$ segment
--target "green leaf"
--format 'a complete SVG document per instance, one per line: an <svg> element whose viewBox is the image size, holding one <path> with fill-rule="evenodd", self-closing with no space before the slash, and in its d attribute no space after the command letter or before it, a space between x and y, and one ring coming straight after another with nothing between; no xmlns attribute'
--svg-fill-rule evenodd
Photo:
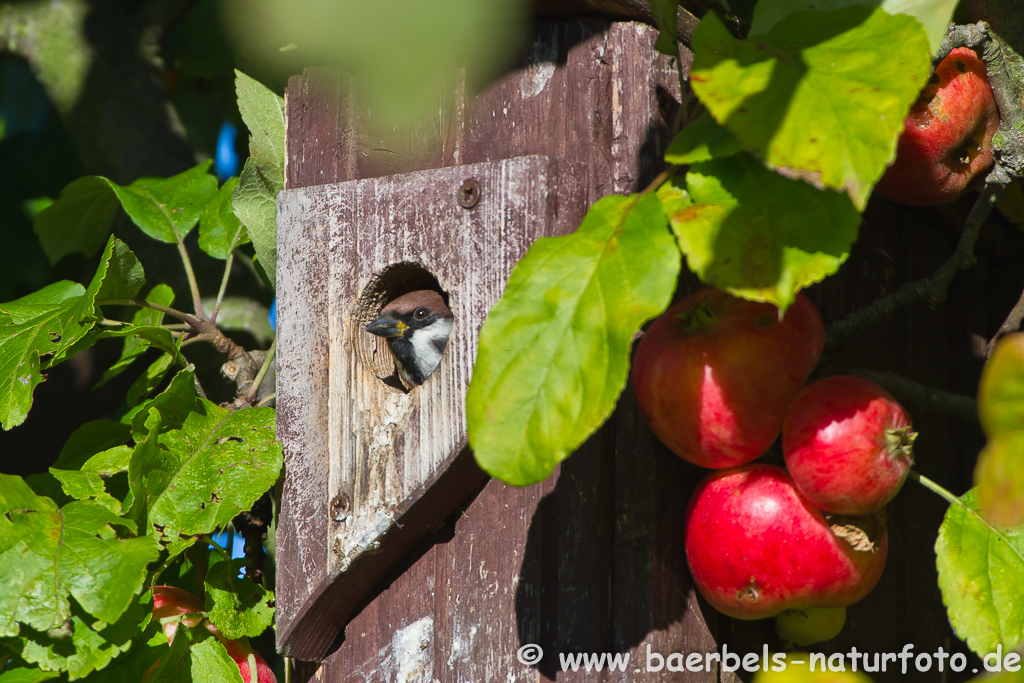
<svg viewBox="0 0 1024 683"><path fill-rule="evenodd" d="M705 110L692 122L684 127L674 138L666 152L665 159L668 163L676 165L688 165L716 158L731 156L738 153L742 150L734 135L717 123L711 115Z"/></svg>
<svg viewBox="0 0 1024 683"><path fill-rule="evenodd" d="M242 297L224 297L221 304L216 321L218 328L222 330L235 330L247 332L255 338L258 344L265 345L274 339L274 331L267 318L270 309L253 299ZM202 303L206 311L212 311L215 304L215 299L204 299Z"/></svg>
<svg viewBox="0 0 1024 683"><path fill-rule="evenodd" d="M111 448L96 454L87 461L82 467L82 471L97 474L104 477L109 477L115 474L127 471L132 451L131 447L124 445Z"/></svg>
<svg viewBox="0 0 1024 683"><path fill-rule="evenodd" d="M677 18L678 0L650 0L649 4L659 31L659 35L655 46L656 50L665 54L678 57L677 30Z"/></svg>
<svg viewBox="0 0 1024 683"><path fill-rule="evenodd" d="M251 133L250 142L251 155L244 165L238 184L230 197L235 213L244 225L258 257L272 286L276 283L276 195L283 189L284 149L285 136L283 99L255 80L236 69L236 88L240 113Z"/></svg>
<svg viewBox="0 0 1024 683"><path fill-rule="evenodd" d="M96 454L119 445L127 444L130 439L130 429L127 425L108 420L94 420L85 423L76 429L68 439L54 464L55 468L68 470L82 468L88 460Z"/></svg>
<svg viewBox="0 0 1024 683"><path fill-rule="evenodd" d="M174 376L166 389L155 397L141 404L138 409L125 415L122 420L131 419L133 437L138 441L150 432L145 426L146 415L149 410L154 409L160 411L163 429L167 430L180 428L187 415L197 410L194 374L194 367L189 365Z"/></svg>
<svg viewBox="0 0 1024 683"><path fill-rule="evenodd" d="M37 668L27 668L20 667L16 668L5 668L0 674L0 683L41 683L59 678L60 674L56 672L51 672L43 671Z"/></svg>
<svg viewBox="0 0 1024 683"><path fill-rule="evenodd" d="M15 301L0 305L0 422L5 430L21 424L25 419L31 406L33 389L45 379L40 373L41 359L59 355L76 341L82 338L92 326L92 322L83 322L82 302L86 291L82 285L67 281L60 281Z"/></svg>
<svg viewBox="0 0 1024 683"><path fill-rule="evenodd" d="M918 21L905 15L892 16L877 8L858 5L825 12L799 11L787 15L766 34L743 42L734 38L712 11L706 13L693 38L694 59L690 80L694 91L716 120L733 132L743 147L754 152L771 169L814 185L847 191L857 209L862 211L873 186L895 156L895 147L906 115L930 74L928 39Z"/></svg>
<svg viewBox="0 0 1024 683"><path fill-rule="evenodd" d="M198 640L191 648L191 674L193 683L243 683L238 664L229 655L224 645L216 637L208 636Z"/></svg>
<svg viewBox="0 0 1024 683"><path fill-rule="evenodd" d="M6 430L23 423L31 406L33 389L45 379L40 373L41 367L52 367L66 358L69 350L81 350L76 345L94 325L96 297L106 295L133 296L142 282L142 270L131 251L112 235L108 240L101 262L88 288L69 281L55 283L15 301L0 305L0 422Z"/></svg>
<svg viewBox="0 0 1024 683"><path fill-rule="evenodd" d="M124 242L111 235L99 271L94 277L93 284L97 285L93 301L99 301L113 299L127 299L134 298L145 282L145 276L143 268L137 258Z"/></svg>
<svg viewBox="0 0 1024 683"><path fill-rule="evenodd" d="M674 291L681 264L657 196L636 197L610 196L596 202L575 234L537 240L514 269L503 297L495 304L481 330L479 352L466 399L469 439L480 467L508 484L525 485L542 480L608 418L626 381L632 339L642 323L665 310Z"/></svg>
<svg viewBox="0 0 1024 683"><path fill-rule="evenodd" d="M284 100L259 82L236 69L236 89L239 111L250 132L250 146L251 158L255 158L261 166L271 165L283 175L285 147L285 135Z"/></svg>
<svg viewBox="0 0 1024 683"><path fill-rule="evenodd" d="M932 55L936 52L939 44L945 35L947 26L951 19L958 0L872 0L869 4L864 0L761 0L755 5L750 35L757 36L767 33L781 20L794 11L814 9L821 11L830 10L857 4L868 4L874 5L892 15L903 14L912 16L923 25L928 38Z"/></svg>
<svg viewBox="0 0 1024 683"><path fill-rule="evenodd" d="M145 683L189 683L193 682L191 651L193 643L198 631L199 638L210 637L208 631L202 627L195 629L179 625L173 640L168 648L151 648L156 651L163 650L157 667L151 671ZM227 680L234 680L229 677Z"/></svg>
<svg viewBox="0 0 1024 683"><path fill-rule="evenodd" d="M132 647L134 638L138 633L138 625L143 616L141 608L136 602L117 623L109 626L99 622L88 624L76 611L66 626L47 633L29 632L17 653L28 662L36 664L42 669L67 671L72 679L80 678L109 665L111 661Z"/></svg>
<svg viewBox="0 0 1024 683"><path fill-rule="evenodd" d="M217 193L217 179L207 172L213 160L209 160L182 173L167 179L155 178L142 178L125 187L107 181L120 200L125 211L136 225L149 236L157 240L170 243L177 242L175 231L182 240L196 224L209 203L214 199Z"/></svg>
<svg viewBox="0 0 1024 683"><path fill-rule="evenodd" d="M132 409L122 417L122 421L128 423L134 415L140 410L139 401L155 391L163 380L167 372L174 363L174 359L169 355L164 354L148 366L145 372L130 386L126 395L126 404Z"/></svg>
<svg viewBox="0 0 1024 683"><path fill-rule="evenodd" d="M98 388L122 372L151 346L154 335L158 336L159 342L156 346L178 357L179 348L169 330L152 331L161 324L165 313L152 308L140 307L133 315L130 328L124 332L125 337L121 355L111 367L105 370L101 379L94 388ZM152 288L146 297L146 301L168 307L173 303L174 293L171 287L165 284L158 284ZM145 333L137 333L133 331L140 328L149 330Z"/></svg>
<svg viewBox="0 0 1024 683"><path fill-rule="evenodd" d="M136 447L129 470L136 501L148 509L148 525L174 548L178 535L193 535L209 533L228 524L239 512L250 509L253 503L276 482L283 460L282 450L275 436L274 411L269 408L253 408L235 411L223 409L203 399L198 399L198 410L187 415L180 430L163 431L155 444L152 438L158 421L151 419L146 422L150 436ZM162 406L159 411L151 410L151 417L164 415Z"/></svg>
<svg viewBox="0 0 1024 683"><path fill-rule="evenodd" d="M207 207L200 219L199 238L199 247L212 257L225 260L234 248L249 241L246 231L234 211L231 199L234 190L239 182L239 178L230 178L220 189L216 197Z"/></svg>
<svg viewBox="0 0 1024 683"><path fill-rule="evenodd" d="M689 266L704 282L749 300L770 302L784 310L794 301L797 291L835 272L845 260L856 237L860 218L846 195L818 190L800 181L788 179L768 170L747 153L695 164L685 176L686 193L680 193L678 177L659 191L671 224Z"/></svg>
<svg viewBox="0 0 1024 683"><path fill-rule="evenodd" d="M49 499L28 496L26 485L18 477L0 476L0 520L0 586L0 636L17 636L19 621L41 632L58 627L71 616L68 595L72 596L89 613L107 623L117 622L142 587L147 565L158 557L159 551L152 537L118 539L113 526L135 526L96 503L74 501L57 510Z"/></svg>
<svg viewBox="0 0 1024 683"><path fill-rule="evenodd" d="M62 470L50 467L50 473L60 482L65 493L73 499L82 501L93 500L116 515L120 515L122 511L121 502L107 493L103 479L97 472L84 470Z"/></svg>
<svg viewBox="0 0 1024 683"><path fill-rule="evenodd" d="M210 569L206 579L206 592L209 617L225 637L232 639L257 636L272 626L274 611L273 603L274 594L246 578L237 579L240 568L245 565L245 560L222 561Z"/></svg>
<svg viewBox="0 0 1024 683"><path fill-rule="evenodd" d="M169 179L148 178L140 179L126 187L99 176L90 176L77 179L65 188L56 202L35 217L35 229L52 264L67 254L78 250L92 257L111 231L119 203L136 225L154 239L166 242L176 242L173 230L177 229L182 239L193 228L207 205L217 192L216 178L206 172L213 161L207 161Z"/></svg>
<svg viewBox="0 0 1024 683"><path fill-rule="evenodd" d="M935 545L939 585L951 624L959 637L965 640L970 649L980 656L993 652L1001 645L1004 652L1014 649L1024 641L1024 603L1020 598L1020 587L1024 585L1024 527L998 529L986 523L978 513L977 490L973 489L959 499L962 504L952 504L946 514Z"/></svg>
<svg viewBox="0 0 1024 683"><path fill-rule="evenodd" d="M78 251L90 257L94 256L103 245L110 232L119 207L117 197L111 190L105 179L93 175L76 179L62 190L58 200L35 216L34 227L41 244L51 264L56 264L64 255Z"/></svg>
<svg viewBox="0 0 1024 683"><path fill-rule="evenodd" d="M1024 432L1024 331L1004 336L997 344L983 370L978 392L978 409L980 422L985 433L991 439L1011 432Z"/></svg>
<svg viewBox="0 0 1024 683"><path fill-rule="evenodd" d="M284 179L279 169L269 166L263 167L251 156L246 162L240 177L239 183L232 195L232 202L236 214L245 226L254 248L257 258L262 265L272 287L276 285L276 195L283 189Z"/></svg>

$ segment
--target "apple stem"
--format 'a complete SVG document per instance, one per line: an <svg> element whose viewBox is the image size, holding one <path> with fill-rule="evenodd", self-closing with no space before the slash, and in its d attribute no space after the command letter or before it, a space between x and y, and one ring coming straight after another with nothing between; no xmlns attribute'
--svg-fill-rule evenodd
<svg viewBox="0 0 1024 683"><path fill-rule="evenodd" d="M908 476L944 499L952 505L957 505L961 507L976 519L998 538L1004 542L1017 557L1024 561L1024 555L1015 547L1001 530L983 517L980 513L969 506L958 497L940 485L917 472L916 470L912 469L908 472Z"/></svg>
<svg viewBox="0 0 1024 683"><path fill-rule="evenodd" d="M969 508L954 494L937 483L931 480L913 469L910 469L907 476L913 479L926 488L937 494L951 504L958 504L969 510Z"/></svg>

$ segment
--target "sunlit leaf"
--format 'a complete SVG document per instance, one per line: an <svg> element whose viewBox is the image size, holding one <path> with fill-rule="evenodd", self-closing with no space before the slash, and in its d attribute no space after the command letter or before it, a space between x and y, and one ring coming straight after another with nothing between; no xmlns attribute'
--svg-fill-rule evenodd
<svg viewBox="0 0 1024 683"><path fill-rule="evenodd" d="M870 4L876 6L890 14L904 14L912 16L923 25L929 41L931 52L935 53L946 31L949 22L959 0L873 0L869 3L862 0L760 0L755 7L750 32L751 37L768 33L775 24L794 11L813 9L821 11L836 9L855 4Z"/></svg>
<svg viewBox="0 0 1024 683"><path fill-rule="evenodd" d="M856 237L860 217L846 196L829 190L818 190L800 181L788 179L770 171L747 153L695 164L685 176L685 193L677 186L682 182L678 177L660 191L671 224L689 266L704 282L746 299L773 303L783 309L793 302L798 291L834 273L845 260Z"/></svg>
<svg viewBox="0 0 1024 683"><path fill-rule="evenodd" d="M814 185L846 191L859 211L863 209L873 186L892 159L905 116L928 78L930 67L928 40L918 20L905 15L892 16L877 8L855 5L827 12L801 11L789 14L764 35L744 41L735 39L713 12L706 13L693 38L694 60L690 75L692 88L717 121L734 133L742 146L756 154L771 169Z"/></svg>
<svg viewBox="0 0 1024 683"><path fill-rule="evenodd" d="M575 234L537 240L512 272L505 294L493 307L481 331L479 352L466 398L469 440L482 469L509 484L524 485L542 480L608 418L625 383L633 337L643 322L659 314L669 304L681 265L658 198L650 195L638 197L609 196L596 202Z"/></svg>
<svg viewBox="0 0 1024 683"><path fill-rule="evenodd" d="M1024 641L1024 595L1019 588L1024 585L1024 526L997 529L985 521L978 512L977 490L973 489L959 499L963 504L951 504L945 516L935 545L939 584L950 622L957 634L979 657L994 652L1001 644L1003 652L1013 650Z"/></svg>

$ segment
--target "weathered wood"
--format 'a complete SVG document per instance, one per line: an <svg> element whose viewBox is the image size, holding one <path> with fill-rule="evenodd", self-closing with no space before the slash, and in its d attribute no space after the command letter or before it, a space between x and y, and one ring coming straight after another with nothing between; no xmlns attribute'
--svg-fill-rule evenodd
<svg viewBox="0 0 1024 683"><path fill-rule="evenodd" d="M550 231L563 232L578 224L585 211L585 198L576 179L580 170L544 157L536 156L284 191L279 196L279 223L284 230L328 231L327 310L329 349L327 445L327 495L330 519L326 573L292 619L278 629L279 647L293 656L310 660L323 656L343 625L368 592L408 550L465 499L484 477L465 454L459 468L452 465L465 448L465 394L476 353L478 331L488 310L499 297L512 268L534 240ZM388 301L406 292L424 287L432 279L447 296L456 321L441 366L423 385L408 392L381 380L395 369L386 348L376 348L364 328ZM471 179L479 189L479 201L468 211L457 202L461 186ZM444 492L430 497L428 505L417 505L433 487ZM384 357L389 371L382 372L379 358ZM289 291L306 283L289 281Z"/></svg>

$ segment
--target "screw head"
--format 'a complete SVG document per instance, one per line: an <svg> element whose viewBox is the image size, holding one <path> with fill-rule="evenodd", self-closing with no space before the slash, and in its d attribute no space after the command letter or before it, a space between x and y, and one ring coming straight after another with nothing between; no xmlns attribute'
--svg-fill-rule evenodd
<svg viewBox="0 0 1024 683"><path fill-rule="evenodd" d="M345 521L347 518L347 512L350 506L350 502L348 496L344 493L340 493L333 498L330 505L332 518L336 521L341 522Z"/></svg>
<svg viewBox="0 0 1024 683"><path fill-rule="evenodd" d="M476 181L469 179L464 182L457 192L458 201L461 206L466 209L471 209L479 202L480 196L480 188Z"/></svg>

